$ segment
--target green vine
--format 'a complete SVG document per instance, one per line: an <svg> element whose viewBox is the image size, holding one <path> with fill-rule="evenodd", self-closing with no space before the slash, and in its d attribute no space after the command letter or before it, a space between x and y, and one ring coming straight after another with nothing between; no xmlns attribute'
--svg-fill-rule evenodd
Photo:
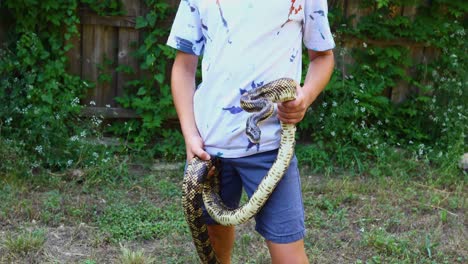
<svg viewBox="0 0 468 264"><path fill-rule="evenodd" d="M318 143L324 152L320 156L338 161L340 165L368 171L368 167L363 167L363 161L368 160L383 163L394 149L403 149L412 151L414 160L428 161L441 167L441 172L453 179L457 177L459 156L465 152L467 123L466 102L468 101L466 71L462 66L466 61L467 45L465 39L465 22L460 14L466 14L467 4L462 1L432 1L431 6L422 1L386 1L362 1L360 7L371 10L369 15L362 17L354 28L349 19L342 16L338 10L333 16L333 26L340 44L336 51L338 58L351 57L358 63L346 65L346 75L338 69L327 89L322 95L321 101L315 104L314 113L308 116L301 126L302 137ZM399 44L411 42L422 49L432 49L438 56L431 62L424 61L420 63L411 58L411 47ZM394 89L403 84L409 87L406 100L400 103L391 102L388 96ZM417 15L413 18L404 16L398 11L413 5L418 6ZM348 40L354 41L361 40L360 45L352 48L343 48ZM382 46L385 41L390 44Z"/></svg>
<svg viewBox="0 0 468 264"><path fill-rule="evenodd" d="M79 20L77 12L79 1L69 0L60 2L49 0L40 1L30 0L10 1L4 1L8 18L14 22L14 28L8 32L8 42L0 50L0 142L2 153L8 156L9 151L19 151L28 157L22 157L22 166L15 165L16 160L0 163L0 174L10 171L16 174L25 174L34 172L39 168L46 168L50 170L61 170L65 168L95 164L102 159L108 161L104 147L100 149L83 143L86 138L96 134L96 128L102 121L95 117L88 121L80 117L81 106L80 101L84 96L87 89L92 88L93 84L67 73L68 63L66 54L72 46L67 42L79 33L77 27Z"/></svg>
<svg viewBox="0 0 468 264"><path fill-rule="evenodd" d="M128 83L129 91L124 97L118 98L118 102L123 106L135 110L137 114L141 117L141 120L136 119L124 123L114 125L110 130L115 133L125 135L133 142L133 146L136 150L147 149L149 148L151 155L162 156L168 158L179 157L184 153L183 146L183 139L176 126L170 127L168 121L176 119L176 115L172 100L170 89L170 82L168 78L171 62L175 55L174 51L163 44L169 31L169 28L160 28L159 25L165 22L173 12L167 3L153 0L147 0L146 4L150 8L150 12L144 16L138 17L136 21L136 28L142 30L146 33L143 45L137 50L136 55L142 62L140 68L146 71L145 77L132 81Z"/></svg>

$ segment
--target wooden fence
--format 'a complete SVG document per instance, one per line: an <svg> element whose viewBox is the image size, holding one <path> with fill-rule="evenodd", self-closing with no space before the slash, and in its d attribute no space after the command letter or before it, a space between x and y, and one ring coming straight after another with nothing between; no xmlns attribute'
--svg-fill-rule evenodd
<svg viewBox="0 0 468 264"><path fill-rule="evenodd" d="M80 36L70 40L75 47L67 53L70 60L69 71L87 80L96 83L96 87L89 92L86 99L82 103L88 106L84 114L100 114L107 118L133 118L138 117L130 110L122 108L115 102L116 97L123 95L126 81L140 77L144 74L140 69L140 63L132 54L143 42L143 31L135 29L136 18L145 14L149 11L142 0L122 0L125 16L99 16L90 10L83 7L79 9L80 24L78 25ZM426 63L438 55L436 50L419 43L409 42L404 40L398 41L381 41L366 39L367 43L382 46L404 45L409 47L413 61L417 64ZM359 19L373 10L359 8L359 1L351 0L334 0L329 2L329 8L340 8L346 16L354 16L352 23L356 24ZM387 94L394 102L400 102L404 100L410 90L409 85L402 80L397 86L392 88ZM342 44L337 49L344 48L349 49L363 45L363 40L351 38L336 40ZM415 16L417 10L415 6L395 8L394 12L411 18ZM346 71L345 65L353 61L350 55L337 53L337 67L342 67L345 75ZM133 68L136 72L131 75L115 70L122 64ZM174 0L162 0L167 2L173 7L177 7L180 1ZM0 43L2 39L5 26L0 19ZM110 77L108 81L99 81L103 75ZM167 22L172 22L171 17ZM407 69L410 74L412 69Z"/></svg>

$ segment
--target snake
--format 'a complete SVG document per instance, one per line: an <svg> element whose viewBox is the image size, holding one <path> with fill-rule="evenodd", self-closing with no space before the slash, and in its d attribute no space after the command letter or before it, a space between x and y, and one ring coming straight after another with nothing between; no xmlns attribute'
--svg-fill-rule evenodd
<svg viewBox="0 0 468 264"><path fill-rule="evenodd" d="M185 217L189 227L194 245L201 263L206 264L220 264L209 239L207 227L202 218L202 206L204 205L210 216L218 223L225 226L231 226L245 223L259 212L285 173L294 154L296 125L280 122L281 130L281 137L277 156L271 167L247 202L238 208L230 208L224 204L219 194L220 188L219 172L217 168L220 159L214 157L206 161L196 156L187 163L182 186L182 205ZM292 78L281 78L254 89L250 90L242 95L240 99L240 107L251 114L247 119L245 132L249 141L253 144L259 144L261 137L261 130L259 124L274 114L275 103L295 100L297 83Z"/></svg>

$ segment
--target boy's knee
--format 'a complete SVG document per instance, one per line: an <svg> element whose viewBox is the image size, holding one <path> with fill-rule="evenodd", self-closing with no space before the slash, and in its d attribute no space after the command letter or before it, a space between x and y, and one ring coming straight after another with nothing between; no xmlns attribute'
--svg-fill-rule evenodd
<svg viewBox="0 0 468 264"><path fill-rule="evenodd" d="M269 241L267 243L271 256L272 264L309 264L308 258L305 252L304 243L303 239L298 241L286 244L280 244Z"/></svg>

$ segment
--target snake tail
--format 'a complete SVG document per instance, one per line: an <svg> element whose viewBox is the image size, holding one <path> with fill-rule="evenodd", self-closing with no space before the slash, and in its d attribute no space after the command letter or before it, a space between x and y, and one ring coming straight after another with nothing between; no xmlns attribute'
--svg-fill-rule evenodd
<svg viewBox="0 0 468 264"><path fill-rule="evenodd" d="M214 191L219 191L219 184L217 181L217 175L211 177L207 180L208 173L213 166L213 161L203 161L196 156L188 165L185 172L182 189L182 205L184 209L184 214L193 238L193 242L194 244L202 264L218 264L220 263L215 254L210 241L206 224L204 224L202 217L202 192L203 186L209 182L210 186L213 186Z"/></svg>

